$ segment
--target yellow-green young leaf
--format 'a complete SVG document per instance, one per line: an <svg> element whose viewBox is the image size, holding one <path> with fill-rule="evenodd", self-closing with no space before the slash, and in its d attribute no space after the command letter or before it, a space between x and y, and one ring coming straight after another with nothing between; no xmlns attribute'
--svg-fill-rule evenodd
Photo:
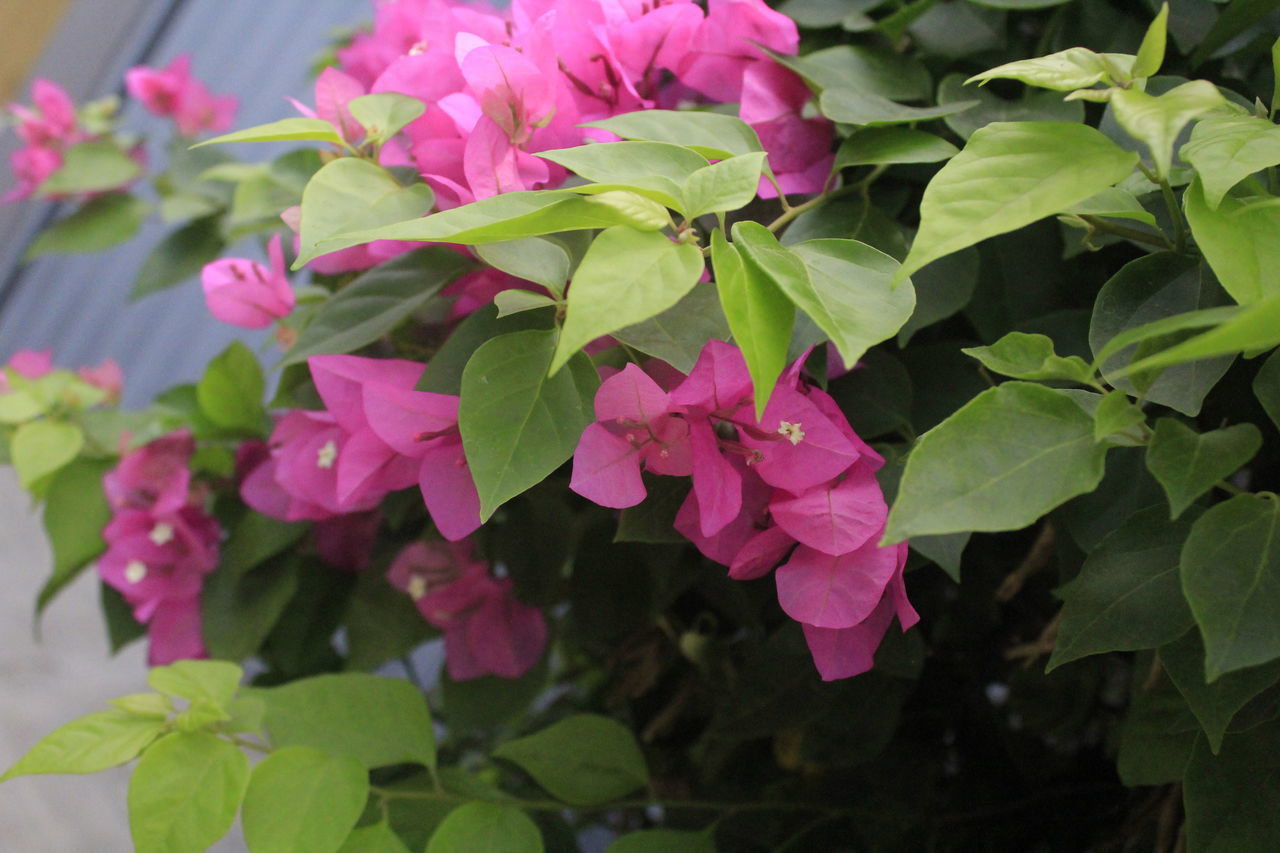
<svg viewBox="0 0 1280 853"><path fill-rule="evenodd" d="M131 761L165 729L163 719L139 716L122 710L108 710L90 714L59 727L44 737L1 777L0 781L27 775L50 774L84 774L93 773Z"/></svg>
<svg viewBox="0 0 1280 853"><path fill-rule="evenodd" d="M10 438L10 454L22 486L29 490L45 477L57 471L74 459L84 445L84 435L80 427L73 424L48 420L37 420L20 425Z"/></svg>
<svg viewBox="0 0 1280 853"><path fill-rule="evenodd" d="M1213 116L1198 122L1193 129L1189 141L1180 148L1179 155L1196 169L1203 191L1203 199L1210 209L1216 209L1226 194L1243 179L1263 169L1280 164L1280 127L1267 120L1253 116Z"/></svg>
<svg viewBox="0 0 1280 853"><path fill-rule="evenodd" d="M893 279L899 265L895 259L856 240L817 239L791 245L788 250L804 264L808 276L778 276L774 281L791 300L812 319L837 347L846 368L851 369L871 346L895 335L911 315L915 305L915 291L910 279L894 286Z"/></svg>
<svg viewBox="0 0 1280 853"><path fill-rule="evenodd" d="M494 301L498 317L503 317L522 312L557 305L556 300L544 294L520 289L509 289L495 294Z"/></svg>
<svg viewBox="0 0 1280 853"><path fill-rule="evenodd" d="M1142 410L1130 401L1128 394L1120 390L1113 390L1103 397L1094 413L1095 440L1100 441L1109 440L1115 444L1130 445L1142 444L1142 431L1133 428L1145 423L1146 417Z"/></svg>
<svg viewBox="0 0 1280 853"><path fill-rule="evenodd" d="M44 413L46 408L45 404L29 391L24 389L11 388L0 396L0 424L18 424L31 420Z"/></svg>
<svg viewBox="0 0 1280 853"><path fill-rule="evenodd" d="M963 151L946 163L926 188L921 204L921 225L910 252L898 275L901 279L933 260L996 235L1012 231L1078 203L1126 178L1137 160L1136 154L1124 151L1100 132L1085 125L1060 122L1003 122L990 124L974 133Z"/></svg>
<svg viewBox="0 0 1280 853"><path fill-rule="evenodd" d="M366 135L366 142L385 142L425 112L425 104L419 99L390 91L355 97L346 104L351 114L364 128Z"/></svg>
<svg viewBox="0 0 1280 853"><path fill-rule="evenodd" d="M899 492L889 517L884 543L891 544L916 535L1021 529L1068 499L1095 489L1103 476L1106 447L1094 441L1093 418L1067 394L1027 382L1006 382L979 395L919 439L907 461Z"/></svg>
<svg viewBox="0 0 1280 853"><path fill-rule="evenodd" d="M1058 121L1083 122L1085 117L1084 105L1080 102L1064 100L1057 92L1026 89L1018 100L1003 98L984 88L966 87L962 74L950 74L939 82L937 94L938 103L945 104L971 99L978 101L977 106L965 111L945 118L946 125L963 139L968 139L978 130L992 122L1025 121Z"/></svg>
<svg viewBox="0 0 1280 853"><path fill-rule="evenodd" d="M1169 5L1165 2L1144 36L1132 66L1131 75L1135 78L1145 78L1155 75L1163 63L1166 48Z"/></svg>
<svg viewBox="0 0 1280 853"><path fill-rule="evenodd" d="M1146 466L1160 484L1169 500L1171 517L1176 518L1200 496L1253 458L1263 443L1261 433L1253 424L1243 423L1201 434L1171 418L1157 420L1146 454Z"/></svg>
<svg viewBox="0 0 1280 853"><path fill-rule="evenodd" d="M147 717L164 720L173 712L174 708L172 701L168 697L152 692L131 694L108 701L108 704L134 716Z"/></svg>
<svg viewBox="0 0 1280 853"><path fill-rule="evenodd" d="M1128 133L1148 146L1158 177L1168 177L1172 164L1172 146L1179 134L1189 121L1227 103L1215 85L1205 80L1194 80L1176 87L1158 96L1152 96L1135 88L1115 90L1109 102L1118 122Z"/></svg>
<svg viewBox="0 0 1280 853"><path fill-rule="evenodd" d="M250 777L248 761L238 747L207 732L180 733L167 735L145 752L132 774L128 789L129 822L136 853L201 853L230 830Z"/></svg>
<svg viewBox="0 0 1280 853"><path fill-rule="evenodd" d="M1203 186L1198 177L1184 192L1184 208L1196 242L1226 291L1239 303L1246 304L1280 293L1280 241L1275 238L1280 232L1280 202L1271 198L1243 201L1228 197L1222 198L1216 209L1210 207L1205 197Z"/></svg>
<svg viewBox="0 0 1280 853"><path fill-rule="evenodd" d="M1010 332L990 346L961 349L964 353L976 359L993 372L1014 378L1040 381L1060 380L1089 385L1094 373L1087 362L1077 356L1062 357L1055 354L1053 340L1044 335Z"/></svg>
<svg viewBox="0 0 1280 853"><path fill-rule="evenodd" d="M833 121L842 123L867 126L880 126L911 123L951 116L976 106L978 102L974 100L952 102L948 104L928 107L913 107L900 104L883 97L850 87L825 88L819 97L819 112Z"/></svg>
<svg viewBox="0 0 1280 853"><path fill-rule="evenodd" d="M598 143L557 150L539 152L537 156L557 163L589 181L628 189L674 209L683 209L681 187L689 176L708 165L707 158L686 147L663 142L624 141L612 143Z"/></svg>
<svg viewBox="0 0 1280 853"><path fill-rule="evenodd" d="M949 159L959 152L956 147L940 137L913 128L891 127L868 127L857 131L845 140L838 150L833 168L837 170L850 166L907 163L931 163Z"/></svg>
<svg viewBox="0 0 1280 853"><path fill-rule="evenodd" d="M242 142L305 141L317 141L341 144L342 140L335 127L328 122L321 119L298 117L292 117L226 134L198 143L195 147L221 143Z"/></svg>
<svg viewBox="0 0 1280 853"><path fill-rule="evenodd" d="M1064 602L1058 634L1046 672L1087 655L1154 648L1177 638L1194 625L1192 614L1183 596L1178 571L1179 553L1192 527L1189 521L1169 521L1161 506L1145 508L1130 516L1091 551L1077 577L1055 592Z"/></svg>
<svg viewBox="0 0 1280 853"><path fill-rule="evenodd" d="M1249 701L1280 679L1280 661L1236 671L1223 675L1211 684L1205 683L1205 653L1199 630L1193 628L1176 641L1161 647L1159 651L1161 663L1198 720L1208 739L1210 748L1215 754L1220 751L1224 737L1233 718Z"/></svg>
<svg viewBox="0 0 1280 853"><path fill-rule="evenodd" d="M1270 349L1280 343L1280 292L1238 310L1214 328L1178 344L1136 361L1113 375L1118 378L1221 355Z"/></svg>
<svg viewBox="0 0 1280 853"><path fill-rule="evenodd" d="M196 387L197 399L204 414L219 427L257 434L264 428L265 416L262 400L265 389L265 380L260 364L251 350L240 341L235 341L211 361Z"/></svg>
<svg viewBox="0 0 1280 853"><path fill-rule="evenodd" d="M142 166L112 141L91 141L77 144L66 149L62 165L39 186L39 194L69 195L112 190L127 184L142 173Z"/></svg>
<svg viewBox="0 0 1280 853"><path fill-rule="evenodd" d="M643 110L612 117L608 119L586 123L581 126L605 129L625 139L670 143L690 148L708 158L721 159L764 150L757 135L750 126L735 116L718 113L681 110Z"/></svg>
<svg viewBox="0 0 1280 853"><path fill-rule="evenodd" d="M352 232L363 232L424 215L434 203L434 194L427 185L419 183L406 187L399 184L387 170L367 160L346 156L329 162L311 178L302 194L300 232L300 253L292 268L299 269L308 261L332 250L319 247L321 242Z"/></svg>
<svg viewBox="0 0 1280 853"><path fill-rule="evenodd" d="M691 831L664 829L653 829L628 833L620 837L606 849L605 853L716 853L717 849L715 842L713 829L698 831Z"/></svg>
<svg viewBox="0 0 1280 853"><path fill-rule="evenodd" d="M101 251L129 240L136 234L147 217L151 207L143 200L123 192L108 192L91 199L70 216L55 223L40 233L23 255L24 262L52 254L88 253Z"/></svg>
<svg viewBox="0 0 1280 853"><path fill-rule="evenodd" d="M360 827L352 831L338 853L412 853L388 823L384 822Z"/></svg>
<svg viewBox="0 0 1280 853"><path fill-rule="evenodd" d="M592 236L589 232L579 231L561 234L482 244L474 250L486 263L513 275L542 285L558 296L563 295L565 285L583 256Z"/></svg>
<svg viewBox="0 0 1280 853"><path fill-rule="evenodd" d="M1280 503L1274 495L1245 495L1215 505L1197 519L1182 550L1180 566L1183 590L1203 636L1206 651L1205 676L1210 683L1226 672L1266 663L1280 657L1280 621L1274 617L1280 610Z"/></svg>
<svg viewBox="0 0 1280 853"><path fill-rule="evenodd" d="M519 807L480 802L470 802L460 806L448 814L432 835L425 853L543 853L544 846L541 834L536 824Z"/></svg>
<svg viewBox="0 0 1280 853"><path fill-rule="evenodd" d="M1154 216L1146 210L1132 193L1118 187L1112 187L1103 190L1087 199L1066 209L1064 213L1078 215L1089 215L1107 218L1120 218L1138 221L1155 228L1157 224Z"/></svg>
<svg viewBox="0 0 1280 853"><path fill-rule="evenodd" d="M1037 87L1060 91L1088 88L1100 82L1114 85L1122 81L1114 78L1115 70L1128 71L1134 57L1121 54L1100 54L1082 47L1074 47L1038 58L1010 62L969 78L965 84L976 82L983 84L993 79L1014 79Z"/></svg>
<svg viewBox="0 0 1280 853"><path fill-rule="evenodd" d="M640 231L624 225L604 230L592 243L578 267L569 290L565 320L550 368L553 374L587 343L621 328L649 319L676 304L696 283L705 266L700 250L691 243L675 243L659 231Z"/></svg>
<svg viewBox="0 0 1280 853"><path fill-rule="evenodd" d="M698 170L686 179L682 187L683 205L681 209L686 218L693 219L708 213L733 211L745 206L755 198L766 159L764 152L755 152L726 159Z"/></svg>
<svg viewBox="0 0 1280 853"><path fill-rule="evenodd" d="M195 660L182 660L170 665L152 668L148 675L148 683L154 690L165 695L187 699L192 701L204 699L221 708L225 708L237 692L243 672L239 665L223 661Z"/></svg>
<svg viewBox="0 0 1280 853"><path fill-rule="evenodd" d="M643 754L630 730L611 718L593 714L578 714L566 718L530 735L506 742L493 751L494 756L513 762L532 776L540 785L557 798L574 805L595 805L625 796L648 783L649 775Z"/></svg>
<svg viewBox="0 0 1280 853"><path fill-rule="evenodd" d="M311 746L333 755L348 755L357 759L368 769L413 761L433 768L436 760L434 732L426 703L420 692L406 681L362 673L345 673L315 676L270 689L256 690L252 693L266 704L265 724L273 746Z"/></svg>
<svg viewBox="0 0 1280 853"><path fill-rule="evenodd" d="M244 797L243 822L246 843L253 853L335 853L344 843L363 811L369 790L368 772L359 761L349 755L330 755L312 747L296 746L278 749L254 768Z"/></svg>
<svg viewBox="0 0 1280 853"><path fill-rule="evenodd" d="M772 279L755 264L748 264L737 246L728 242L720 230L716 228L711 237L712 260L722 307L735 341L742 351L753 382L757 415L763 411L779 375L785 367L787 352L795 317L794 305ZM798 275L807 275L803 264L798 261Z"/></svg>

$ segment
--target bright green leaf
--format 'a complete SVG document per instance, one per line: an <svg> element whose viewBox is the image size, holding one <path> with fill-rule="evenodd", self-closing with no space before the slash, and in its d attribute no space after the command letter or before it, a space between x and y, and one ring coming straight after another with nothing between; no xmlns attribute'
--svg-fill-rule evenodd
<svg viewBox="0 0 1280 853"><path fill-rule="evenodd" d="M1197 179L1185 190L1184 203L1186 215L1197 244L1226 291L1240 304L1251 303L1280 292L1280 241L1275 238L1280 231L1280 201L1268 198L1243 201L1228 197L1223 198L1215 210L1208 205L1201 182Z"/></svg>
<svg viewBox="0 0 1280 853"><path fill-rule="evenodd" d="M98 252L120 244L135 236L149 213L149 205L143 200L123 192L109 192L91 199L70 216L55 223L40 233L23 255L23 260L28 261L47 255Z"/></svg>
<svg viewBox="0 0 1280 853"><path fill-rule="evenodd" d="M386 821L375 824L360 827L352 831L337 853L412 853Z"/></svg>
<svg viewBox="0 0 1280 853"><path fill-rule="evenodd" d="M315 676L270 689L253 691L267 706L265 724L274 746L311 746L334 755L350 755L370 769L399 763L412 762L435 767L435 738L429 711L422 695L407 681L360 673L345 673Z"/></svg>
<svg viewBox="0 0 1280 853"><path fill-rule="evenodd" d="M993 79L1014 79L1030 85L1063 92L1090 87L1102 81L1111 86L1120 81L1113 78L1114 71L1125 71L1132 62L1132 57L1119 54L1100 54L1082 47L1073 47L1047 56L1010 62L969 78L965 83L970 84L976 81L983 84Z"/></svg>
<svg viewBox="0 0 1280 853"><path fill-rule="evenodd" d="M928 107L914 107L902 105L879 96L848 87L836 87L823 90L819 98L819 112L833 121L848 124L868 126L881 126L926 121L960 113L977 105L977 100L958 101L943 105Z"/></svg>
<svg viewBox="0 0 1280 853"><path fill-rule="evenodd" d="M1108 652L1156 648L1177 638L1193 625L1193 617L1182 593L1178 570L1180 550L1192 526L1188 521L1169 521L1162 507L1148 507L1130 516L1090 552L1077 577L1056 592L1064 601L1056 642L1046 672L1083 657Z"/></svg>
<svg viewBox="0 0 1280 853"><path fill-rule="evenodd" d="M236 142L311 141L329 142L339 146L343 142L334 125L321 119L298 117L292 117L222 135L199 143L193 147L199 147L212 144Z"/></svg>
<svg viewBox="0 0 1280 853"><path fill-rule="evenodd" d="M226 834L233 822L249 781L249 764L243 753L230 743L205 732L169 734L145 752L132 774L128 790L128 807L131 832L137 853L200 853Z"/></svg>
<svg viewBox="0 0 1280 853"><path fill-rule="evenodd" d="M680 187L689 176L708 165L708 159L684 146L661 142L623 141L614 143L597 143L550 151L539 152L537 156L559 164L587 180L629 189L674 209L682 209L682 195Z"/></svg>
<svg viewBox="0 0 1280 853"><path fill-rule="evenodd" d="M732 157L702 168L692 173L683 183L682 192L684 203L682 210L686 218L691 219L713 212L720 213L736 210L745 206L755 198L766 157L762 151Z"/></svg>
<svg viewBox="0 0 1280 853"><path fill-rule="evenodd" d="M72 195L113 190L125 186L141 174L142 166L114 142L105 140L82 142L71 146L64 151L62 165L40 185L38 192L42 195Z"/></svg>
<svg viewBox="0 0 1280 853"><path fill-rule="evenodd" d="M977 105L963 112L944 117L946 125L964 139L970 138L974 132L991 123L998 122L1051 121L1082 122L1085 116L1083 104L1077 101L1065 101L1057 92L1026 89L1020 98L1012 100L1002 98L985 88L966 87L964 75L951 73L939 83L937 98L938 104L947 104L968 100L977 100Z"/></svg>
<svg viewBox="0 0 1280 853"><path fill-rule="evenodd" d="M1241 309L1212 329L1133 363L1115 375L1120 377L1222 355L1269 349L1280 343L1280 291L1258 302Z"/></svg>
<svg viewBox="0 0 1280 853"><path fill-rule="evenodd" d="M730 244L718 228L711 236L711 254L717 286L725 316L738 346L742 352L753 381L756 410L762 412L777 379L786 365L787 350L794 321L794 306L772 278L756 264L748 264L737 244ZM778 255L779 259L796 275L807 276L807 271L798 257L786 262L786 256ZM771 253L770 240L755 234L760 245L758 253L763 257ZM749 239L755 228L764 229L754 223L737 223L735 230L746 226Z"/></svg>
<svg viewBox="0 0 1280 853"><path fill-rule="evenodd" d="M647 784L649 776L644 757L631 731L615 720L595 714L575 714L527 736L506 742L493 751L493 755L515 763L532 776L540 785L557 798L574 805L595 805L622 797Z"/></svg>
<svg viewBox="0 0 1280 853"><path fill-rule="evenodd" d="M1159 177L1168 178L1172 166L1173 144L1188 122L1227 103L1215 85L1205 80L1195 80L1178 86L1158 96L1153 96L1135 88L1114 90L1109 103L1118 122L1129 134L1145 143L1149 149Z"/></svg>
<svg viewBox="0 0 1280 853"><path fill-rule="evenodd" d="M1171 418L1161 418L1157 422L1146 453L1147 468L1158 481L1169 499L1171 517L1176 518L1202 494L1212 488L1215 483L1232 474L1256 454L1262 443L1261 433L1253 424L1243 423L1201 434Z"/></svg>
<svg viewBox="0 0 1280 853"><path fill-rule="evenodd" d="M235 341L211 361L196 387L196 393L201 409L208 418L220 427L252 433L260 432L266 416L262 401L265 388L265 378L258 360L251 350L241 342Z"/></svg>
<svg viewBox="0 0 1280 853"><path fill-rule="evenodd" d="M979 395L921 438L909 456L898 497L889 516L885 540L888 544L921 534L1021 529L1069 498L1093 490L1102 479L1106 447L1094 442L1093 419L1067 394L1026 382L1006 382Z"/></svg>
<svg viewBox="0 0 1280 853"><path fill-rule="evenodd" d="M683 373L688 374L692 369L706 341L713 339L727 340L730 334L728 323L720 304L720 295L715 284L697 284L672 307L647 320L615 331L611 335L618 341L632 348L664 360Z"/></svg>
<svg viewBox="0 0 1280 853"><path fill-rule="evenodd" d="M1210 683L1226 672L1269 662L1280 656L1280 624L1274 616L1280 609L1280 501L1271 495L1240 495L1210 508L1196 521L1182 551L1181 570L1183 589L1202 634L1206 649L1205 673Z"/></svg>
<svg viewBox="0 0 1280 853"><path fill-rule="evenodd" d="M281 367L301 362L312 355L350 352L366 345L392 330L451 282L470 268L468 261L455 252L438 247L427 247L400 256L367 271L323 304L281 362Z"/></svg>
<svg viewBox="0 0 1280 853"><path fill-rule="evenodd" d="M347 233L367 231L422 216L429 211L434 201L433 191L425 183L402 187L386 169L362 159L346 157L330 161L312 177L301 196L300 253L292 268L299 269L308 261L331 250L320 247L320 243Z"/></svg>
<svg viewBox="0 0 1280 853"><path fill-rule="evenodd" d="M20 425L10 438L10 453L21 484L24 488L29 490L42 479L62 468L74 459L84 445L84 434L80 427L73 424L49 420L37 420Z"/></svg>
<svg viewBox="0 0 1280 853"><path fill-rule="evenodd" d="M470 802L456 808L443 820L431 837L425 853L541 853L544 849L542 837L536 824L518 807L481 802Z"/></svg>
<svg viewBox="0 0 1280 853"><path fill-rule="evenodd" d="M426 105L417 98L393 92L382 92L353 98L346 105L351 114L365 129L366 142L380 143L389 139L425 112Z"/></svg>
<svg viewBox="0 0 1280 853"><path fill-rule="evenodd" d="M1180 148L1179 156L1195 168L1203 191L1203 200L1211 210L1216 210L1227 193L1245 178L1264 169L1280 164L1280 127L1265 119L1252 116L1233 116L1210 116L1196 124L1187 143Z"/></svg>
<svg viewBox="0 0 1280 853"><path fill-rule="evenodd" d="M254 853L335 853L343 844L363 811L369 790L368 772L359 761L348 755L330 755L312 747L294 746L277 749L254 768L244 797L243 822L246 843Z"/></svg>
<svg viewBox="0 0 1280 853"><path fill-rule="evenodd" d="M481 499L481 519L488 519L499 505L544 479L572 455L583 430L594 420L593 400L599 382L588 358L580 354L569 358L567 370L548 376L556 346L556 333L536 330L513 333L489 340L477 349L463 372L459 409L459 425L467 462Z"/></svg>
<svg viewBox="0 0 1280 853"><path fill-rule="evenodd" d="M1155 228L1157 224L1155 217L1145 209L1133 194L1118 187L1110 187L1064 210L1063 212L1080 216L1087 215L1106 218L1120 218L1138 221Z"/></svg>
<svg viewBox="0 0 1280 853"><path fill-rule="evenodd" d="M938 136L911 128L893 127L868 127L857 131L846 139L838 150L833 168L837 170L851 166L908 163L931 163L949 159L959 152L956 147Z"/></svg>
<svg viewBox="0 0 1280 853"><path fill-rule="evenodd" d="M1131 73L1134 78L1147 78L1157 73L1163 63L1166 48L1169 5L1165 1L1145 34L1134 60Z"/></svg>
<svg viewBox="0 0 1280 853"><path fill-rule="evenodd" d="M1217 753L1233 718L1250 700L1280 679L1280 662L1274 661L1267 665L1239 670L1221 676L1212 684L1206 684L1204 667L1205 653L1199 631L1193 628L1177 641L1161 647L1159 652L1162 665L1189 705L1207 735L1211 750Z"/></svg>
<svg viewBox="0 0 1280 853"><path fill-rule="evenodd" d="M1093 372L1088 363L1077 356L1060 357L1054 353L1054 341L1045 335L1010 332L990 346L961 349L964 353L976 359L993 372L1015 378L1041 381L1058 380L1087 384L1091 383Z"/></svg>
<svg viewBox="0 0 1280 853"><path fill-rule="evenodd" d="M170 665L152 668L148 675L148 685L161 694L192 700L205 699L220 707L226 707L238 690L243 673L238 665L224 661L182 660Z"/></svg>
<svg viewBox="0 0 1280 853"><path fill-rule="evenodd" d="M556 300L544 294L520 289L509 289L495 294L494 303L498 312L497 317L503 317L522 312L557 305Z"/></svg>
<svg viewBox="0 0 1280 853"><path fill-rule="evenodd" d="M1095 440L1099 441L1110 440L1116 443L1129 444L1141 444L1142 432L1133 428L1146 423L1146 415L1140 408L1132 403L1125 391L1113 390L1103 397L1094 413Z"/></svg>
<svg viewBox="0 0 1280 853"><path fill-rule="evenodd" d="M688 147L709 158L720 159L764 150L758 137L750 126L735 116L718 113L683 110L654 110L650 109L617 115L605 120L585 123L581 126L602 128L626 139L669 143Z"/></svg>
<svg viewBox="0 0 1280 853"><path fill-rule="evenodd" d="M135 715L122 710L107 710L93 713L61 726L45 736L1 777L0 781L26 775L49 774L86 774L98 772L130 761L146 748L164 729L163 720Z"/></svg>
<svg viewBox="0 0 1280 853"><path fill-rule="evenodd" d="M933 260L995 235L1013 231L1084 200L1127 177L1137 159L1135 154L1124 151L1092 127L1062 122L993 123L974 133L964 150L946 163L926 188L921 204L921 227L899 274L903 278Z"/></svg>

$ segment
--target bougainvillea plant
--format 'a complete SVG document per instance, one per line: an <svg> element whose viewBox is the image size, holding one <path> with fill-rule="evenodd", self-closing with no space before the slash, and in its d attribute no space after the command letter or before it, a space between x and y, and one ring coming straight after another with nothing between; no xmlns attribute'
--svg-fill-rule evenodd
<svg viewBox="0 0 1280 853"><path fill-rule="evenodd" d="M0 446L44 511L56 563L36 610L83 573L99 578L112 649L146 635L152 687L51 732L4 774L87 773L136 760L127 805L138 851L203 851L240 819L250 851L560 851L1275 850L1280 824L1280 500L1270 491L1280 460L1280 129L1276 125L1280 14L1270 2L1186 0L1171 7L1106 0L790 0L778 11L759 0L517 0L502 14L448 0L387 0L317 77L313 102L271 124L232 131L234 104L191 77L187 58L127 73L126 91L178 131L165 170L152 176L161 215L175 226L139 274L135 297L199 276L212 321L274 331L271 355L234 343L201 376L136 411L119 410L120 368L56 369L48 352L16 352L0 375ZM151 206L138 189L149 165L106 101L77 108L54 83L36 81L32 105L9 108L22 141L8 199L63 198L78 208L35 240L29 254L96 250L131 238ZM234 158L261 140L303 145L263 165ZM416 672L414 650L434 640L444 649L440 673ZM266 264L232 246L258 241Z"/></svg>

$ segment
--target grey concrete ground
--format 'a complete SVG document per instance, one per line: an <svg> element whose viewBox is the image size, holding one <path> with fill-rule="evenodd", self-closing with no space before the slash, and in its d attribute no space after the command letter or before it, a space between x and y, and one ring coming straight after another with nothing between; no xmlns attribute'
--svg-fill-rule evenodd
<svg viewBox="0 0 1280 853"><path fill-rule="evenodd" d="M109 658L94 580L84 576L51 605L44 616L42 641L33 638L31 613L35 596L51 567L50 552L37 516L9 468L0 467L0 582L6 593L0 597L0 767L7 768L43 735L64 722L104 707L106 699L146 689L145 650L139 643ZM89 776L43 776L18 778L0 785L0 853L126 853L131 850L125 802L128 767ZM213 850L224 853L244 850L237 828Z"/></svg>

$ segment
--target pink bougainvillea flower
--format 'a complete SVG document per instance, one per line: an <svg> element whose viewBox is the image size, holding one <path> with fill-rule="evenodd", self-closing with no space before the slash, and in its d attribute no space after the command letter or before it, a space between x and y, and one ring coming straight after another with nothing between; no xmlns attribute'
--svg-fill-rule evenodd
<svg viewBox="0 0 1280 853"><path fill-rule="evenodd" d="M18 185L0 198L0 203L6 203L31 197L45 181L63 165L63 157L59 152L50 148L26 147L13 152L10 156L10 165Z"/></svg>
<svg viewBox="0 0 1280 853"><path fill-rule="evenodd" d="M772 519L791 536L804 545L833 556L853 552L883 530L888 510L882 491L871 469L855 463L847 472L834 482L810 489L795 497L782 491L769 503Z"/></svg>
<svg viewBox="0 0 1280 853"><path fill-rule="evenodd" d="M692 42L691 48L677 70L677 75L682 82L716 101L735 102L741 99L744 74L750 66L760 61L769 62L761 46L786 54L796 54L799 41L797 26L790 18L769 8L762 0L711 0L708 13Z"/></svg>
<svg viewBox="0 0 1280 853"><path fill-rule="evenodd" d="M294 309L295 297L286 274L280 234L272 236L268 246L269 267L247 258L223 258L205 265L201 273L201 280L207 306L211 314L221 321L245 328L257 329L269 326L277 319L288 315Z"/></svg>
<svg viewBox="0 0 1280 853"><path fill-rule="evenodd" d="M814 94L797 74L773 62L756 62L745 70L739 116L755 130L769 156L769 164L784 193L810 193L823 191L835 159L831 149L834 136L834 124L823 117L804 118L802 111ZM760 197L771 198L777 194L771 182L762 179L759 190Z"/></svg>
<svg viewBox="0 0 1280 853"><path fill-rule="evenodd" d="M158 605L148 625L148 665L153 667L170 664L182 659L200 659L208 656L203 642L200 600L197 596L185 599L167 600Z"/></svg>
<svg viewBox="0 0 1280 853"><path fill-rule="evenodd" d="M824 628L844 628L853 626L867 618L881 598L897 566L898 550L896 546L880 547L874 539L855 550L834 557L803 545L798 546L787 563L779 567L775 575L779 602L785 612L798 621Z"/></svg>
<svg viewBox="0 0 1280 853"><path fill-rule="evenodd" d="M347 106L351 100L366 94L366 87L359 81L335 67L330 66L325 68L318 76L315 83L315 109L310 108L294 99L290 99L294 106L306 116L323 120L333 125L342 139L351 144L358 144L364 136L364 128L351 114Z"/></svg>
<svg viewBox="0 0 1280 853"><path fill-rule="evenodd" d="M187 136L193 136L205 130L217 132L228 129L233 121L238 100L233 96L218 97L213 95L198 81L190 76L190 56L181 54L162 70L139 65L126 72L125 82L128 93L140 101L153 114L174 118L180 133Z"/></svg>
<svg viewBox="0 0 1280 853"><path fill-rule="evenodd" d="M17 131L25 143L33 148L59 149L78 141L77 120L74 103L65 90L47 79L39 78L34 81L32 93L34 109L18 104L10 104L9 109L18 120Z"/></svg>
<svg viewBox="0 0 1280 853"><path fill-rule="evenodd" d="M216 524L197 507L186 507L181 512L156 515L144 510L129 510L115 516L102 534L109 545L98 564L102 579L122 594L133 607L135 618L146 623L162 601L194 597L200 592L204 576L216 566L218 533Z"/></svg>
<svg viewBox="0 0 1280 853"><path fill-rule="evenodd" d="M103 480L104 489L111 507L118 512L130 509L140 509L162 514L177 512L188 503L191 483L191 474L188 465L195 448L194 439L188 431L182 430L163 437L125 454L116 468L106 474Z"/></svg>
<svg viewBox="0 0 1280 853"><path fill-rule="evenodd" d="M117 362L112 359L108 358L96 366L85 366L78 369L77 373L85 382L106 391L108 401L116 402L120 400L123 384L123 373Z"/></svg>
<svg viewBox="0 0 1280 853"><path fill-rule="evenodd" d="M311 531L311 540L317 554L326 564L343 571L362 571L368 568L372 559L372 549L375 543L382 518L380 511L372 510L367 512L355 513L334 517L316 522Z"/></svg>
<svg viewBox="0 0 1280 853"><path fill-rule="evenodd" d="M52 350L20 350L13 355L5 366L11 369L20 376L29 379L36 379L51 373L54 369L52 361Z"/></svg>

